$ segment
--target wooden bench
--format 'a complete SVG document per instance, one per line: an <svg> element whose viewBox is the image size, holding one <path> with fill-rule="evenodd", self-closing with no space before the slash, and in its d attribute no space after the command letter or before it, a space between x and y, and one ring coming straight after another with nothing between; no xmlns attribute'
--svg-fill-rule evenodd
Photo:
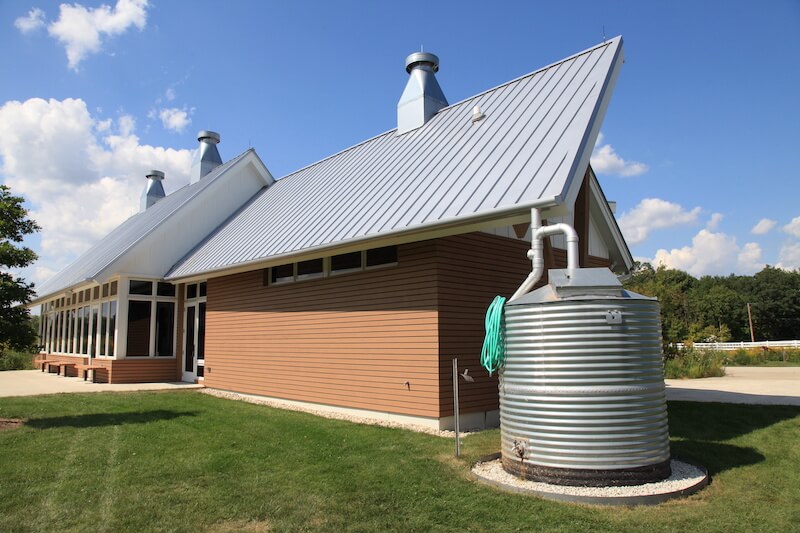
<svg viewBox="0 0 800 533"><path fill-rule="evenodd" d="M90 370L92 371L105 369L108 370L108 382L111 383L111 376L112 368L94 364L77 364L76 369L80 372L82 372L82 375L85 382L88 378L88 373ZM93 373L93 383L95 382Z"/></svg>
<svg viewBox="0 0 800 533"><path fill-rule="evenodd" d="M59 360L49 359L38 359L34 361L35 365L40 366L42 372L46 372L45 371L47 367L50 363L57 363L58 361Z"/></svg>
<svg viewBox="0 0 800 533"><path fill-rule="evenodd" d="M61 375L61 369L64 368L64 377L68 376L67 375L67 368L72 366L76 366L78 364L73 362L56 361L52 361L47 363L49 368L54 366L57 367L57 375Z"/></svg>

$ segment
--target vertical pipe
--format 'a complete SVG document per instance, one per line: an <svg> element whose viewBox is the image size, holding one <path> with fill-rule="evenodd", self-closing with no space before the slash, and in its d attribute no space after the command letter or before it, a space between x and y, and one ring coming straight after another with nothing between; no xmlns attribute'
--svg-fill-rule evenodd
<svg viewBox="0 0 800 533"><path fill-rule="evenodd" d="M459 434L460 432L459 421L458 376L458 367L457 358L454 358L452 362L453 395L454 401L454 418L455 440L455 456L460 457L460 438Z"/></svg>

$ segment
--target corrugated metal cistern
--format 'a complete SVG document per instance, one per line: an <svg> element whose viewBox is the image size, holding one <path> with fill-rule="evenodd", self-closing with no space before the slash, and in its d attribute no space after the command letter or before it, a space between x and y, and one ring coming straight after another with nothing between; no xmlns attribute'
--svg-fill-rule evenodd
<svg viewBox="0 0 800 533"><path fill-rule="evenodd" d="M550 284L507 304L505 308L506 360L501 372L500 401L503 464L507 470L530 479L560 484L593 486L638 484L664 479L670 475L670 455L660 330L660 313L657 301L625 290L609 269L550 270Z"/></svg>

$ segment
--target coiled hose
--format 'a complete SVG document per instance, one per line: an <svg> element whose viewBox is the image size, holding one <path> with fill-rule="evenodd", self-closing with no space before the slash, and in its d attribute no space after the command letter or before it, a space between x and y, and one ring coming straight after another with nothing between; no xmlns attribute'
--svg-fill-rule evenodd
<svg viewBox="0 0 800 533"><path fill-rule="evenodd" d="M505 361L505 337L503 325L503 311L506 300L503 296L496 296L487 310L485 321L485 336L481 356L481 364L491 375L502 367Z"/></svg>

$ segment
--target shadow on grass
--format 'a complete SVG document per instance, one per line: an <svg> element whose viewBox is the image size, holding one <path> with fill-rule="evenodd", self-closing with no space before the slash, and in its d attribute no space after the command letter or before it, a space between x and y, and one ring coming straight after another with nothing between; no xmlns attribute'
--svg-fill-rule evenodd
<svg viewBox="0 0 800 533"><path fill-rule="evenodd" d="M102 413L46 418L30 419L25 425L39 429L44 429L64 427L75 427L79 428L122 425L127 424L142 424L159 421L170 420L182 417L190 417L197 416L199 412L189 411L151 410L152 411L117 413Z"/></svg>
<svg viewBox="0 0 800 533"><path fill-rule="evenodd" d="M687 460L704 466L712 476L733 468L756 464L765 461L765 456L753 448L715 442L687 440L670 441L671 454L674 458Z"/></svg>

